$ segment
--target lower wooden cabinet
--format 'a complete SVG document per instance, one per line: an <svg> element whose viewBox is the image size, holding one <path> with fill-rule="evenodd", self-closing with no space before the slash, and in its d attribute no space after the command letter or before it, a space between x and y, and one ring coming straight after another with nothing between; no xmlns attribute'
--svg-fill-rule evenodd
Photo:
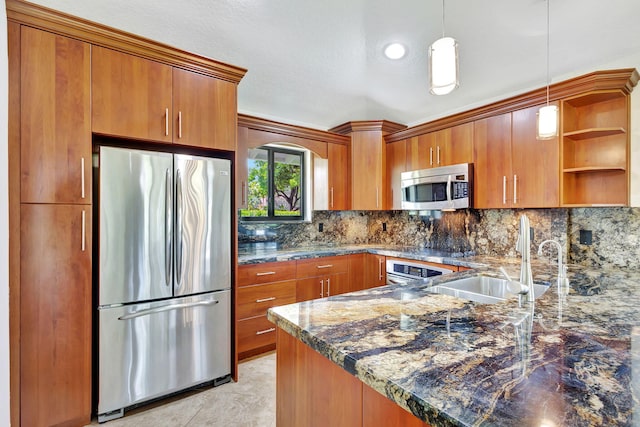
<svg viewBox="0 0 640 427"><path fill-rule="evenodd" d="M367 253L365 257L365 278L364 289L386 285L386 257L382 255L371 254Z"/></svg>
<svg viewBox="0 0 640 427"><path fill-rule="evenodd" d="M21 298L20 303L20 400L21 426L79 425L89 424L91 415L91 310L92 304L91 205L22 204L21 208L20 251Z"/></svg>
<svg viewBox="0 0 640 427"><path fill-rule="evenodd" d="M428 425L387 398L383 396L323 356L284 331L277 328L277 340L276 423L278 427L298 426L367 427L428 427Z"/></svg>
<svg viewBox="0 0 640 427"><path fill-rule="evenodd" d="M358 289L351 286L349 278L349 255L336 256L299 260L297 264L296 274L297 278L296 295L296 299L298 302L327 297Z"/></svg>

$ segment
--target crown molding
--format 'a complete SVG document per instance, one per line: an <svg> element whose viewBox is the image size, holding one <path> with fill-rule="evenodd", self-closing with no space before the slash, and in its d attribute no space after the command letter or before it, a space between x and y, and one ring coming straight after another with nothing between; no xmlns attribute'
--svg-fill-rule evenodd
<svg viewBox="0 0 640 427"><path fill-rule="evenodd" d="M346 135L356 132L365 131L380 131L384 134L388 134L401 131L407 128L406 125L384 120L377 120L373 121L351 121L337 126L328 130L331 132Z"/></svg>
<svg viewBox="0 0 640 427"><path fill-rule="evenodd" d="M346 145L350 143L350 138L330 131L325 131L299 126L287 124L257 117L242 114L238 114L238 126L256 130L279 134L294 137L330 143L334 143Z"/></svg>

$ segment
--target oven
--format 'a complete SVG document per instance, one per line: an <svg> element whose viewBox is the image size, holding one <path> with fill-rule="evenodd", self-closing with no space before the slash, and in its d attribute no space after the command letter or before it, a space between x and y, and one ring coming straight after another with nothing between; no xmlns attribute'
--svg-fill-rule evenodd
<svg viewBox="0 0 640 427"><path fill-rule="evenodd" d="M455 272L454 267L450 269L445 267L435 266L423 263L394 259L386 260L386 284L405 284L409 282L422 279L422 280L426 280L432 277Z"/></svg>

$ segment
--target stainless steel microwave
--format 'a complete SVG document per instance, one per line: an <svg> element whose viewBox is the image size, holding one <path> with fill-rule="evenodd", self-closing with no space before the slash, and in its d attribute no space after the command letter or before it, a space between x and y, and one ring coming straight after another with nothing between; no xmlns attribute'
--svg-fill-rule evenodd
<svg viewBox="0 0 640 427"><path fill-rule="evenodd" d="M411 210L452 210L472 207L473 171L473 164L466 163L427 169L405 172L401 174L402 209Z"/></svg>

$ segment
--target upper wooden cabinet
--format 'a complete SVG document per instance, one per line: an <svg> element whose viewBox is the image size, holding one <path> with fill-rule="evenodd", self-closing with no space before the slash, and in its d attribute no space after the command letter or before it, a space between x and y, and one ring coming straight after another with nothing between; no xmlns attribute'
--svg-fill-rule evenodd
<svg viewBox="0 0 640 427"><path fill-rule="evenodd" d="M462 163L469 163L473 161L473 121L410 138L407 142L407 170L416 170Z"/></svg>
<svg viewBox="0 0 640 427"><path fill-rule="evenodd" d="M621 90L603 90L589 92L582 95L563 100L562 105L562 205L567 206L620 205L629 205L629 96Z"/></svg>
<svg viewBox="0 0 640 427"><path fill-rule="evenodd" d="M346 210L350 209L350 193L351 187L349 184L349 147L346 145L329 143L327 146L328 172L328 188L329 192L328 197L328 206L330 210Z"/></svg>
<svg viewBox="0 0 640 427"><path fill-rule="evenodd" d="M129 138L235 151L236 143L236 87L234 83L176 68L143 58L100 47L94 45L92 53L92 129L95 133Z"/></svg>
<svg viewBox="0 0 640 427"><path fill-rule="evenodd" d="M536 106L476 121L474 127L474 208L512 208L555 207L559 205L558 191L559 185L558 161L559 151L557 139L541 141L536 139L536 116L539 106Z"/></svg>
<svg viewBox="0 0 640 427"><path fill-rule="evenodd" d="M90 46L82 42L43 31L23 26L21 30L20 91L21 122L20 147L21 179L20 194L22 203L56 203L91 204L91 176L90 81Z"/></svg>
<svg viewBox="0 0 640 427"><path fill-rule="evenodd" d="M401 173L407 170L406 164L407 162L407 141L403 140L387 144L386 148L387 152L386 170L387 178L387 184L386 188L387 192L387 209L398 210L402 209L401 177Z"/></svg>

